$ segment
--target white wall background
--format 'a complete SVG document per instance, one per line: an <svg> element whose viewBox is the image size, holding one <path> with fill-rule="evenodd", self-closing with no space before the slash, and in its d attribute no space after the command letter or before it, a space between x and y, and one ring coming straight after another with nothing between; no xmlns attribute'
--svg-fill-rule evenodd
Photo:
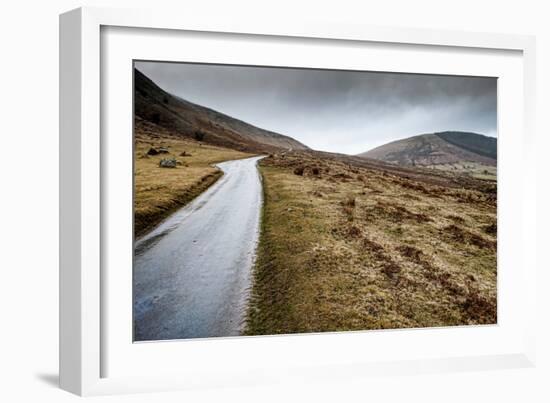
<svg viewBox="0 0 550 403"><path fill-rule="evenodd" d="M478 31L535 34L538 40L538 168L540 197L538 242L540 259L545 258L548 236L545 230L550 215L542 207L550 205L549 193L542 185L548 184L547 151L550 145L548 115L550 111L550 27L548 20L547 2L526 0L513 2L468 0L454 1L408 0L358 1L337 0L326 4L320 1L279 0L275 1L218 0L171 1L167 0L71 1L7 0L0 7L0 53L0 137L0 257L0 400L8 402L28 401L55 402L76 401L76 397L57 389L58 283L58 36L58 14L81 5L120 7L179 7L182 12L230 16L235 13L247 15L251 18L296 19L310 18L380 25L460 29ZM550 355L549 294L546 290L549 278L547 271L543 269L539 279L540 321L538 356L540 361L536 369L399 377L395 378L379 377L332 384L308 384L285 387L269 387L92 398L97 401L136 402L181 401L331 401L381 401L462 402L466 401L533 402L550 401Z"/></svg>

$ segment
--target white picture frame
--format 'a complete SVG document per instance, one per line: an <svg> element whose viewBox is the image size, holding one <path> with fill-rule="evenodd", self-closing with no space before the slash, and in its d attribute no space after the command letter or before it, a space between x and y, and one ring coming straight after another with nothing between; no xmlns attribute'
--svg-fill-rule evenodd
<svg viewBox="0 0 550 403"><path fill-rule="evenodd" d="M60 381L61 388L80 395L125 393L233 385L240 386L268 382L353 377L384 373L392 375L431 372L527 367L535 363L535 318L530 316L535 304L536 255L534 242L529 242L528 234L536 232L534 177L534 142L535 38L527 36L360 26L316 22L260 21L202 19L163 11L82 8L60 15ZM464 57L466 61L489 54L512 54L507 71L500 59L475 67L477 71L490 73L491 68L500 68L512 84L503 96L510 97L513 89L521 98L522 109L500 129L518 131L517 136L509 135L504 147L499 147L499 182L507 171L510 185L498 194L511 202L499 208L499 230L506 227L510 235L499 236L499 265L513 262L522 270L499 281L499 325L492 327L409 330L246 338L163 343L136 351L133 346L116 344L118 331L107 318L115 315L104 280L124 282L105 274L104 213L110 175L105 148L118 146L101 136L111 130L111 123L105 121L105 99L120 104L122 112L132 107L116 94L129 94L126 80L119 86L103 79L102 74L117 78L130 68L127 60L143 58L144 53L132 54L133 48L124 36L131 36L140 29L144 36L154 33L158 42L172 43L187 32L197 38L215 33L218 41L230 41L229 37L250 38L259 43L268 40L283 49L290 42L299 40L302 47L316 41L335 50L347 44L356 44L360 53L363 45L395 46L397 54L412 46L429 59L431 50L450 53L450 60ZM371 351L371 360L360 354L343 361L329 353L339 344L358 346L374 342L382 346L379 357ZM244 358L239 366L231 365L197 366L200 353L203 357L210 352L226 361L237 359L232 351ZM168 369L157 374L131 371L132 354L150 366L156 360ZM384 344L402 345L408 341L420 351L417 355L407 355L397 348L394 355L384 355ZM516 173L506 169L508 151L520 147L522 168ZM115 46L124 68L111 70L102 58L111 54L103 48ZM515 296L521 296L523 303L509 319L506 315L512 288ZM436 62L431 72L460 73L462 67L448 67L448 62L438 67ZM243 60L270 64L270 58L259 51ZM445 349L444 343L463 339L462 349ZM499 102L499 111L511 111L518 103ZM128 132L129 117L116 122L123 132ZM439 349L420 348L438 340L442 341ZM252 357L269 357L264 366L254 362ZM406 71L427 72L419 63ZM315 357L314 352L319 349L329 352L324 358ZM280 360L283 351L302 352ZM112 370L107 363L129 362ZM101 35L113 32L109 42ZM161 51L154 56L161 59L167 55ZM473 340L480 340L478 347L473 349ZM217 363L211 356L205 364ZM188 359L168 360L179 355ZM250 45L243 39L243 49ZM113 224L123 232L123 225ZM307 60L297 64L305 67Z"/></svg>

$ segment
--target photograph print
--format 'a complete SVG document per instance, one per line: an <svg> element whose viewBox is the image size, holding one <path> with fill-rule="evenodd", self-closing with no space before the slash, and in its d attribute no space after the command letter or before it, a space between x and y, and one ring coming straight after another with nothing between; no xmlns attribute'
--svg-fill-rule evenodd
<svg viewBox="0 0 550 403"><path fill-rule="evenodd" d="M135 342L222 337L486 325L497 324L497 78L462 76L143 61L133 62L133 114L134 178L133 333Z"/></svg>

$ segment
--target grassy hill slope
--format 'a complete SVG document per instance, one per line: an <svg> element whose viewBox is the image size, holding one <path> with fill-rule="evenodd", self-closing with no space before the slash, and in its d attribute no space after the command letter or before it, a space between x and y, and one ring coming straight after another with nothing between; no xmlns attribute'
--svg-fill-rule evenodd
<svg viewBox="0 0 550 403"><path fill-rule="evenodd" d="M169 130L176 137L194 139L206 143L246 152L268 152L283 149L307 149L306 146L290 137L259 128L211 109L192 103L170 94L163 90L135 68L134 72L135 92L135 116Z"/></svg>

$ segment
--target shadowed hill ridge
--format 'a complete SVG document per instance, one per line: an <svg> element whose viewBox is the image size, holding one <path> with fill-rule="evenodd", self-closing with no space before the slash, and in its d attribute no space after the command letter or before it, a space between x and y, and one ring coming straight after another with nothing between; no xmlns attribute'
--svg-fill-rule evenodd
<svg viewBox="0 0 550 403"><path fill-rule="evenodd" d="M168 93L162 89L137 69L134 69L135 101L135 116L168 129L177 136L190 138L215 145L222 146L242 151L255 152L268 152L280 149L295 149L300 150L309 149L305 145L290 137L266 130L257 127L214 110L195 104Z"/></svg>
<svg viewBox="0 0 550 403"><path fill-rule="evenodd" d="M452 144L474 153L497 160L497 142L496 138L490 137L468 132L456 132L449 131L445 132L435 133L435 135Z"/></svg>

